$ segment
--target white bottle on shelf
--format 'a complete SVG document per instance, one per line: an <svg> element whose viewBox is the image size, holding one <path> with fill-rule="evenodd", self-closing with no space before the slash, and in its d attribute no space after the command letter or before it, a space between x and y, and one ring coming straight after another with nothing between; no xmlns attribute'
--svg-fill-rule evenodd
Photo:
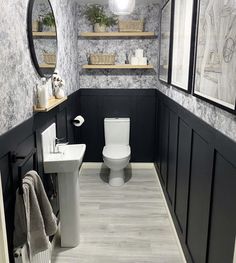
<svg viewBox="0 0 236 263"><path fill-rule="evenodd" d="M37 87L39 88L37 89L38 97L38 105L40 108L44 108L48 107L49 95L48 91L48 87L46 83L46 78L41 78L41 85Z"/></svg>

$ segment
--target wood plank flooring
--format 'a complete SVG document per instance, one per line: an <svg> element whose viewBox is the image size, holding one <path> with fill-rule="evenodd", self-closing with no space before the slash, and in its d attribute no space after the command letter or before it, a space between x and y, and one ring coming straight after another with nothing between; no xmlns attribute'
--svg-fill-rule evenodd
<svg viewBox="0 0 236 263"><path fill-rule="evenodd" d="M106 171L100 172L94 169L87 169L81 171L80 182L80 212L81 216L80 227L81 227L80 244L78 247L71 249L60 248L59 237L56 243L52 259L52 263L180 263L185 262L180 251L168 214L158 181L154 169L126 169L127 178L131 178L123 187L117 188L111 187L102 180L107 180L108 176Z"/></svg>

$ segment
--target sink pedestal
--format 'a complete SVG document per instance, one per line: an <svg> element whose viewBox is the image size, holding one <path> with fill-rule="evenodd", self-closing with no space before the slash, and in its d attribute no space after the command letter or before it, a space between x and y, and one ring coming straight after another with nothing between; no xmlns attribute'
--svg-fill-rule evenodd
<svg viewBox="0 0 236 263"><path fill-rule="evenodd" d="M76 247L79 243L80 230L79 229L80 222L79 211L79 166L78 169L72 173L58 173L59 194L60 210L60 219L61 241L61 247Z"/></svg>
<svg viewBox="0 0 236 263"><path fill-rule="evenodd" d="M57 173L58 175L59 194L60 210L61 236L61 247L76 247L79 243L79 238L80 234L79 227L79 197L79 170L82 164L82 163L86 148L85 144L59 145L56 147L55 142L56 142L56 126L54 122L52 125L42 132L42 144L43 156L44 172L48 174L53 174ZM58 152L54 152L56 148L58 149Z"/></svg>

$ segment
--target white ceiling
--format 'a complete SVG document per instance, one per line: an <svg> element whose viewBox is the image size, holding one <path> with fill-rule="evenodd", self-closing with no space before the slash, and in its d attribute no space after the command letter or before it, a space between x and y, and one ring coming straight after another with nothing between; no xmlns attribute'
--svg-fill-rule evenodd
<svg viewBox="0 0 236 263"><path fill-rule="evenodd" d="M83 4L90 3L103 4L107 4L108 2L108 0L75 0L79 3ZM164 1L162 0L136 0L137 5L145 5L149 3L161 3Z"/></svg>

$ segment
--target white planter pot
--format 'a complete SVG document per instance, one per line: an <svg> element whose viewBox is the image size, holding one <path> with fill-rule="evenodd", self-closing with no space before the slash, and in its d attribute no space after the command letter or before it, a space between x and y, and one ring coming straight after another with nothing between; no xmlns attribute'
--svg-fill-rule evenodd
<svg viewBox="0 0 236 263"><path fill-rule="evenodd" d="M94 26L94 32L106 32L107 27L105 25L101 25L98 23L97 22Z"/></svg>

